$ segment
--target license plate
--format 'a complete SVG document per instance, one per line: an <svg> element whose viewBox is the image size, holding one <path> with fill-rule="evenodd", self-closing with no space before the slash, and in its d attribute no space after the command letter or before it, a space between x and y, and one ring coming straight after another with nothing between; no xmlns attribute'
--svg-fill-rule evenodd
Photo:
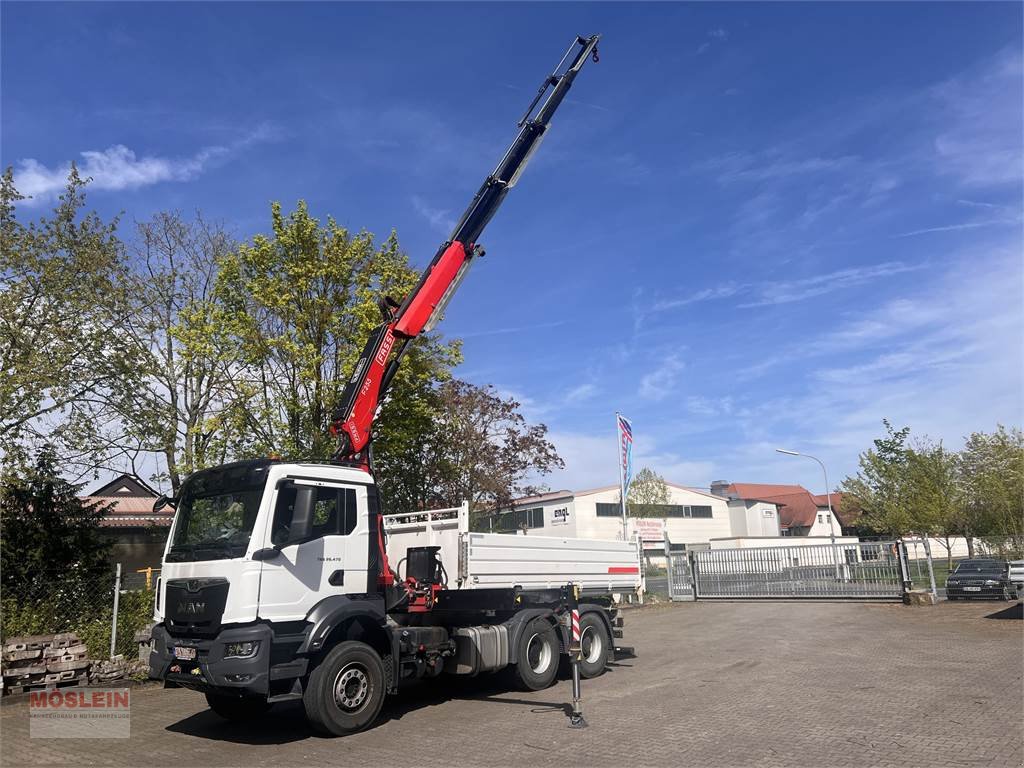
<svg viewBox="0 0 1024 768"><path fill-rule="evenodd" d="M975 586L968 586L964 588L964 590L970 592L979 592L981 591L981 587Z"/></svg>
<svg viewBox="0 0 1024 768"><path fill-rule="evenodd" d="M174 657L179 660L196 660L196 653L197 649L195 647L177 646L174 649Z"/></svg>

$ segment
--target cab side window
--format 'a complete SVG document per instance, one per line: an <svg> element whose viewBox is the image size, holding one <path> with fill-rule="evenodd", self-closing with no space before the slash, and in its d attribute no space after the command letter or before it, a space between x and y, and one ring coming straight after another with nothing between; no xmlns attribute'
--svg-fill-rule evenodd
<svg viewBox="0 0 1024 768"><path fill-rule="evenodd" d="M330 535L348 535L354 530L356 523L356 494L353 488L336 488L322 487L317 489L314 502L313 523L313 538Z"/></svg>
<svg viewBox="0 0 1024 768"><path fill-rule="evenodd" d="M356 493L354 488L317 487L313 489L311 540L331 535L348 535L356 528ZM289 542L297 495L297 486L288 483L279 489L271 530L271 543L275 546L283 546Z"/></svg>

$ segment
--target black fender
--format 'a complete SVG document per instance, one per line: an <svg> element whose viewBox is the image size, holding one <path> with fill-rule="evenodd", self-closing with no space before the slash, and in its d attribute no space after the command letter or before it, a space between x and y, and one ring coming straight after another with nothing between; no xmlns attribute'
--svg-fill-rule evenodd
<svg viewBox="0 0 1024 768"><path fill-rule="evenodd" d="M312 625L309 630L305 639L297 651L298 654L314 654L324 649L324 645L333 630L338 627L353 620L361 619L373 626L380 628L381 638L389 648L390 642L386 628L386 615L383 597L354 598L344 595L333 595L322 600L313 607L305 620Z"/></svg>
<svg viewBox="0 0 1024 768"><path fill-rule="evenodd" d="M509 639L509 665L515 665L518 654L518 645L526 625L535 618L540 617L548 618L553 626L557 629L560 625L551 609L523 609L503 623L507 628Z"/></svg>

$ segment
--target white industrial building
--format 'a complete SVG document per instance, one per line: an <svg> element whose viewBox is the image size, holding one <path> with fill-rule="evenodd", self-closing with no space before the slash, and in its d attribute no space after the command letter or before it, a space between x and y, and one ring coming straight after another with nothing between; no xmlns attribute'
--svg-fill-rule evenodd
<svg viewBox="0 0 1024 768"><path fill-rule="evenodd" d="M523 533L530 535L615 539L622 537L622 515L618 485L579 491L561 490L516 500L512 506L491 518L490 527L495 532ZM670 542L677 544L708 544L712 539L733 536L727 499L674 483L666 483L669 491L669 504L656 505L658 513L650 517L629 519L629 537L637 534L649 544L660 544L664 539L662 531L667 531Z"/></svg>

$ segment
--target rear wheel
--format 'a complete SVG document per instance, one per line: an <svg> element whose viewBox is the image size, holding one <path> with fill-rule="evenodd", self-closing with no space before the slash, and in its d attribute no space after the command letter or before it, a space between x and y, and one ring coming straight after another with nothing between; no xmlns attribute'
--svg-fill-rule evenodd
<svg viewBox="0 0 1024 768"><path fill-rule="evenodd" d="M267 712L272 705L262 699L224 695L213 693L206 693L206 699L211 709L219 716L230 721L239 722L255 719Z"/></svg>
<svg viewBox="0 0 1024 768"><path fill-rule="evenodd" d="M536 618L528 623L520 636L516 656L516 664L514 668L514 678L523 689L534 691L549 687L554 681L558 670L559 644L554 628L545 618Z"/></svg>
<svg viewBox="0 0 1024 768"><path fill-rule="evenodd" d="M368 645L355 641L346 641L335 646L312 672L302 699L308 720L315 729L326 734L340 736L359 731L370 726L379 714L385 695L383 664L378 654Z"/></svg>
<svg viewBox="0 0 1024 768"><path fill-rule="evenodd" d="M581 616L580 625L582 657L580 663L580 673L585 678L592 678L602 674L606 667L607 655L611 641L604 623L596 613L588 613Z"/></svg>

